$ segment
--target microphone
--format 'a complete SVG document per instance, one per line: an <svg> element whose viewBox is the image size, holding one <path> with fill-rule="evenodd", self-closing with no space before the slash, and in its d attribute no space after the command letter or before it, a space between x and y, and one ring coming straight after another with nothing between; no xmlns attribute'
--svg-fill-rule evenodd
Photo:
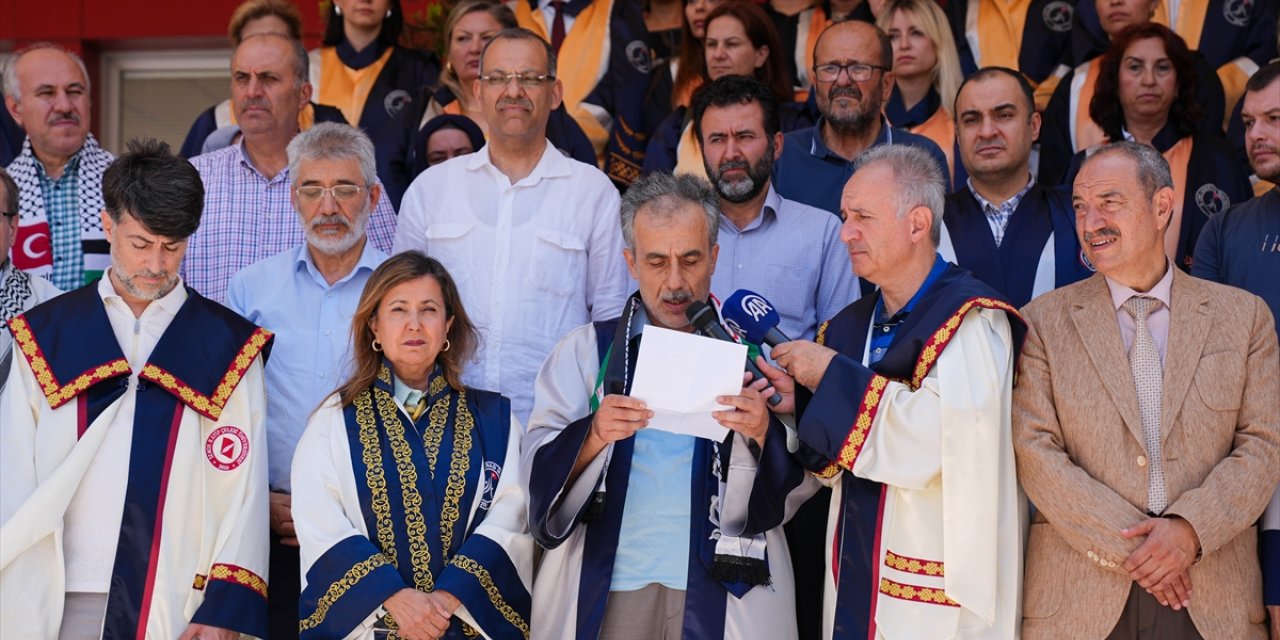
<svg viewBox="0 0 1280 640"><path fill-rule="evenodd" d="M780 317L776 310L763 296L748 290L741 289L736 291L725 300L721 308L721 312L727 323L739 330L748 341L757 344L768 344L771 348L792 340L776 327L780 322Z"/></svg>
<svg viewBox="0 0 1280 640"><path fill-rule="evenodd" d="M715 312L710 305L702 301L694 300L685 309L686 316L697 329L710 337L728 342L737 343L719 323ZM764 373L748 358L745 363L747 371L751 373L754 378L765 379ZM768 400L769 404L776 406L782 401L781 395L776 392Z"/></svg>

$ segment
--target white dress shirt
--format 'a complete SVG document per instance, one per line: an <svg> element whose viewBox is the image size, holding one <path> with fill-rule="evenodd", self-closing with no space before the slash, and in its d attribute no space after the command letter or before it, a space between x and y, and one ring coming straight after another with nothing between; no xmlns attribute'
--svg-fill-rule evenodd
<svg viewBox="0 0 1280 640"><path fill-rule="evenodd" d="M412 183L403 201L392 253L416 248L441 261L455 280L466 311L480 333L480 346L462 376L467 385L501 392L511 399L513 414L524 425L533 405L534 378L548 353L571 330L586 323L618 317L631 286L622 252L619 192L598 168L565 157L548 142L532 173L514 184L490 162L489 147L429 168Z"/></svg>
<svg viewBox="0 0 1280 640"><path fill-rule="evenodd" d="M108 430L100 448L95 454L66 511L64 541L66 572L66 590L72 592L107 593L110 587L127 486L138 374L188 296L181 279L169 293L148 305L140 318L136 318L127 304L116 291L111 281L111 267L102 276L98 284L98 292L103 301L114 335L131 370L123 403L114 420L105 426Z"/></svg>

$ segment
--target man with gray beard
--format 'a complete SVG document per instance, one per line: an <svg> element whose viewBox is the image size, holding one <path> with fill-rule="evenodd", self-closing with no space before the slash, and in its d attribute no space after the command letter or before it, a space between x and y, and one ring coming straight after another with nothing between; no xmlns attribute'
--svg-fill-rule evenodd
<svg viewBox="0 0 1280 640"><path fill-rule="evenodd" d="M786 141L773 172L774 186L782 196L839 215L843 187L854 173L854 162L861 153L874 146L885 144L905 144L923 148L936 159L945 176L950 176L945 156L935 143L924 137L891 126L881 113L894 85L892 46L886 34L873 25L857 21L834 23L821 34L814 48L812 75L817 106L821 116L814 126L785 134Z"/></svg>
<svg viewBox="0 0 1280 640"><path fill-rule="evenodd" d="M347 376L350 363L350 322L367 279L388 256L366 240L367 222L382 194L377 180L373 145L365 133L346 124L322 123L295 137L286 148L293 204L307 243L244 268L230 280L226 304L240 315L276 333L275 347L266 371L267 403L267 438L270 487L271 558L270 621L272 638L298 636L297 599L300 591L298 546L290 509L290 469L294 450L311 412Z"/></svg>

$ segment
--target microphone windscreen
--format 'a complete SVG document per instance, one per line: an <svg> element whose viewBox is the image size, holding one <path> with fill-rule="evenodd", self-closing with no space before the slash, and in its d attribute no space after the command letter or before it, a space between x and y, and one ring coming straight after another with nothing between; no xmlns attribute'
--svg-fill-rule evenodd
<svg viewBox="0 0 1280 640"><path fill-rule="evenodd" d="M740 289L727 297L721 307L721 314L729 323L738 328L747 340L757 345L765 343L766 337L770 330L776 328L780 321L780 316L770 303L762 296L748 290Z"/></svg>

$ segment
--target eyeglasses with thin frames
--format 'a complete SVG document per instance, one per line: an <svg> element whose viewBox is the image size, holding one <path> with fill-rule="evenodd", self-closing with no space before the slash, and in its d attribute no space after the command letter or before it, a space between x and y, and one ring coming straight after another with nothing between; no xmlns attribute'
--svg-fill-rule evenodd
<svg viewBox="0 0 1280 640"><path fill-rule="evenodd" d="M313 185L302 186L295 189L295 193L299 201L306 204L313 204L321 201L326 194L332 195L335 201L346 203L356 201L367 186L352 184L340 184L332 187L324 187Z"/></svg>
<svg viewBox="0 0 1280 640"><path fill-rule="evenodd" d="M555 76L551 74L528 72L515 72L507 73L496 72L480 76L479 79L491 88L504 88L514 79L521 87L528 89L536 88L544 84L555 80Z"/></svg>
<svg viewBox="0 0 1280 640"><path fill-rule="evenodd" d="M816 80L822 82L833 82L837 81L842 70L847 72L852 82L864 82L870 79L876 70L885 71L887 67L854 62L846 64L831 63L815 65L813 69Z"/></svg>

